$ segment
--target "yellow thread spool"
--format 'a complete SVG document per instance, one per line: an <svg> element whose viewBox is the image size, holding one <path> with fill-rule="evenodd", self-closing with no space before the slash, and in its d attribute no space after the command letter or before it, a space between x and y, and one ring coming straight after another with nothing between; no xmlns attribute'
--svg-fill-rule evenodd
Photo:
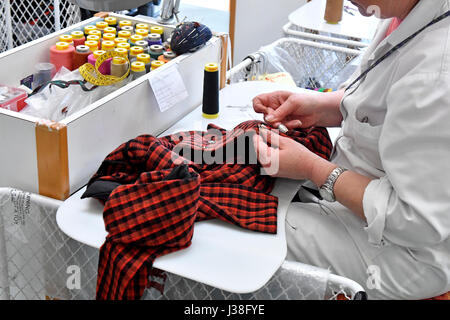
<svg viewBox="0 0 450 320"><path fill-rule="evenodd" d="M124 30L122 30L118 32L118 35L119 37L129 39L131 36L131 32Z"/></svg>
<svg viewBox="0 0 450 320"><path fill-rule="evenodd" d="M116 38L115 34L109 33L104 33L103 35L103 39L106 40L110 41L114 41L115 37Z"/></svg>
<svg viewBox="0 0 450 320"><path fill-rule="evenodd" d="M90 51L94 52L94 51L98 50L98 41L91 40L87 40L86 42L85 40L85 45L89 47Z"/></svg>

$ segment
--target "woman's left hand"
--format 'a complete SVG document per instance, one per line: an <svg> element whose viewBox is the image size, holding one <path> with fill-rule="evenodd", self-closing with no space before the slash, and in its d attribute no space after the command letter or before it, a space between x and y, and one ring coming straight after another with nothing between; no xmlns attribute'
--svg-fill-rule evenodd
<svg viewBox="0 0 450 320"><path fill-rule="evenodd" d="M266 174L276 177L281 177L300 180L305 179L310 179L312 174L313 166L314 161L321 157L314 154L301 144L291 139L281 136L272 130L261 128L260 134L253 137L254 146L257 153L258 159Z"/></svg>

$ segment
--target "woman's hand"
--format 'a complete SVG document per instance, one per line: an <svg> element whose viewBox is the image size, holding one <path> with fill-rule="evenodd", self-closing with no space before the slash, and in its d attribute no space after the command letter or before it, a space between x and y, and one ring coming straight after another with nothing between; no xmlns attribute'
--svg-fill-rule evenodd
<svg viewBox="0 0 450 320"><path fill-rule="evenodd" d="M264 114L266 122L270 123L275 127L282 123L289 129L302 128L306 128L314 126L339 126L342 120L342 116L339 110L339 106L343 95L343 91L339 91L330 93L319 93L314 91L302 93L294 93L287 91L276 91L271 93L263 94L256 96L253 100L253 105L255 112Z"/></svg>
<svg viewBox="0 0 450 320"><path fill-rule="evenodd" d="M268 129L260 128L260 134L253 137L253 142L260 164L264 169L266 174L276 177L281 177L299 180L312 178L314 163L323 159L310 151L301 144L289 138L283 137L279 135L274 131Z"/></svg>

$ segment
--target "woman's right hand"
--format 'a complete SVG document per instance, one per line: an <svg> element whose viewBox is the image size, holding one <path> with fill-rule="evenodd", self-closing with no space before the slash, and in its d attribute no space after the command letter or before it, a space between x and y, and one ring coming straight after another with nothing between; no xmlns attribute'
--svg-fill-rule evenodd
<svg viewBox="0 0 450 320"><path fill-rule="evenodd" d="M343 93L339 92L331 93L321 93L315 92L295 93L287 91L277 91L269 93L263 94L256 96L253 100L253 105L255 112L264 114L264 120L276 128L281 124L285 125L288 129L302 128L306 128L314 126L339 126L342 119L339 109L340 100Z"/></svg>

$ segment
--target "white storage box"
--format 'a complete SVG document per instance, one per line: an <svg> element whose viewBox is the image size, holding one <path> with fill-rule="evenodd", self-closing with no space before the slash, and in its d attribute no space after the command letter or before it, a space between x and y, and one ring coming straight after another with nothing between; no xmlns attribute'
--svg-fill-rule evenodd
<svg viewBox="0 0 450 320"><path fill-rule="evenodd" d="M141 134L159 134L200 104L202 100L204 65L211 62L221 63L222 84L225 77L227 36L214 34L213 38L202 48L194 53L181 55L163 66L137 79L60 122L53 123L0 108L0 187L12 187L58 199L64 199L85 185L107 154L124 142ZM49 49L57 40L59 36L101 19L100 17L95 17L6 52L0 55L0 84L16 87L20 86L20 80L33 73L34 64L49 61ZM160 111L148 79L159 74L176 63L189 97L164 112ZM155 25L146 20L110 13L119 20L124 19ZM163 26L165 30L165 37L169 36L174 27Z"/></svg>

